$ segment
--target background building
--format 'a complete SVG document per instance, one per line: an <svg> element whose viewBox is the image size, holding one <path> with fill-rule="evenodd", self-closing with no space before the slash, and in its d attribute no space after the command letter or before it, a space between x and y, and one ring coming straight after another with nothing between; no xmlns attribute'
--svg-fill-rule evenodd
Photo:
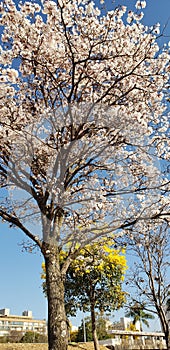
<svg viewBox="0 0 170 350"><path fill-rule="evenodd" d="M126 317L121 317L119 321L118 322L114 322L113 324L109 326L109 329L122 330L130 330L131 328L132 320L130 318ZM136 331L140 331L140 323L138 320L135 324L135 329Z"/></svg>
<svg viewBox="0 0 170 350"><path fill-rule="evenodd" d="M47 333L47 327L46 320L39 320L33 319L32 312L33 311L24 311L21 316L15 315L10 315L10 309L6 308L0 310L0 336L5 336L9 335L11 331L16 331L20 332L24 334L28 331L39 333L46 335Z"/></svg>

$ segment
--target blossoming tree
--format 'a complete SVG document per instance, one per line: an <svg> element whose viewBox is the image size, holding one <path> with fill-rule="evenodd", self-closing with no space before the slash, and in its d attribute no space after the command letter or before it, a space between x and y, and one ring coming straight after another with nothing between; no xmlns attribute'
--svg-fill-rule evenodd
<svg viewBox="0 0 170 350"><path fill-rule="evenodd" d="M19 228L40 248L45 260L48 303L48 320L49 350L67 350L67 326L64 305L64 283L65 275L70 263L84 246L104 235L109 235L115 232L120 235L122 230L148 218L165 217L167 210L168 196L162 196L168 189L168 180L162 175L158 160L164 158L166 163L169 154L168 121L165 111L164 91L168 82L168 53L165 48L159 49L154 31L143 26L140 21L143 15L139 9L145 6L145 1L137 2L137 12L127 12L125 5L103 15L89 0L28 1L24 2L5 0L0 2L0 21L1 33L0 60L0 151L0 184L2 193L0 215L2 219ZM60 270L59 252L69 247L67 258Z"/></svg>

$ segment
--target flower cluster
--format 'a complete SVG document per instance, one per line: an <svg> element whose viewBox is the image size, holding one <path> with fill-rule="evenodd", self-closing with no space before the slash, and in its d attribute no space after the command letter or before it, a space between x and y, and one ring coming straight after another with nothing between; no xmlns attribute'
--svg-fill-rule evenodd
<svg viewBox="0 0 170 350"><path fill-rule="evenodd" d="M136 5L135 5L137 9L145 8L146 6L146 1L142 1L138 0L136 3Z"/></svg>

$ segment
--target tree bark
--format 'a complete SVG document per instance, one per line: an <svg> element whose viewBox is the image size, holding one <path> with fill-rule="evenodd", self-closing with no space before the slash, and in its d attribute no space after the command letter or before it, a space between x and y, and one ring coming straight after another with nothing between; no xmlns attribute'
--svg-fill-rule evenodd
<svg viewBox="0 0 170 350"><path fill-rule="evenodd" d="M56 253L56 247L49 247L44 256L45 257L46 277L47 294L48 304L48 350L67 350L68 346L68 327L66 315L65 311L64 298L64 276L61 274L59 260Z"/></svg>
<svg viewBox="0 0 170 350"><path fill-rule="evenodd" d="M156 304L156 309L158 314L158 318L159 317L162 329L162 330L165 334L165 343L166 341L167 350L170 350L170 335L169 326L166 316L164 309L161 306L157 305Z"/></svg>
<svg viewBox="0 0 170 350"><path fill-rule="evenodd" d="M167 350L170 350L170 341L169 328L165 333L165 340L167 348Z"/></svg>
<svg viewBox="0 0 170 350"><path fill-rule="evenodd" d="M94 349L96 350L100 350L99 342L98 339L96 329L96 321L95 312L94 303L92 300L91 305L91 313L92 329L92 333L94 345Z"/></svg>
<svg viewBox="0 0 170 350"><path fill-rule="evenodd" d="M163 327L162 327L165 334L165 340L167 348L167 350L170 350L170 338L169 325L168 324L164 324Z"/></svg>

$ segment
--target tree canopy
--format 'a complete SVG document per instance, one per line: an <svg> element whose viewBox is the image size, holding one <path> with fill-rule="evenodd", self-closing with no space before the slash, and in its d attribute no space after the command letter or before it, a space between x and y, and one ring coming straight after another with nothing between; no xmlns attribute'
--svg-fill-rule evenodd
<svg viewBox="0 0 170 350"><path fill-rule="evenodd" d="M86 246L80 251L80 255L72 262L67 272L65 286L66 305L71 306L70 313L79 308L85 311L90 311L92 302L96 310L100 310L102 312L111 312L111 310L115 310L121 307L125 301L125 292L122 291L122 283L124 279L124 275L127 268L124 249L114 248L113 242L101 240L97 242ZM72 303L70 303L70 299L72 299Z"/></svg>
<svg viewBox="0 0 170 350"><path fill-rule="evenodd" d="M10 198L6 201L4 192L0 214L2 218L19 227L42 248L42 243L38 236L48 243L51 238L61 246L71 241L74 249L77 240L83 244L106 232L106 221L108 228L108 232L125 227L149 216L154 218L163 207L162 216L166 210L166 197L162 198L162 191L167 189L167 180L162 178L155 159L168 157L167 134L169 124L165 112L164 96L169 78L169 55L165 48L161 53L156 40L156 34L141 23L137 14L127 14L127 21L131 15L132 25L127 24L122 19L126 12L125 5L100 17L100 10L91 2L83 0L79 2L63 0L56 2L51 1L33 4L28 2L16 4L11 0L1 5L1 25L3 29L1 40L1 121L0 135L1 139L1 186L9 190ZM28 221L36 219L42 220L43 232L28 229Z"/></svg>

